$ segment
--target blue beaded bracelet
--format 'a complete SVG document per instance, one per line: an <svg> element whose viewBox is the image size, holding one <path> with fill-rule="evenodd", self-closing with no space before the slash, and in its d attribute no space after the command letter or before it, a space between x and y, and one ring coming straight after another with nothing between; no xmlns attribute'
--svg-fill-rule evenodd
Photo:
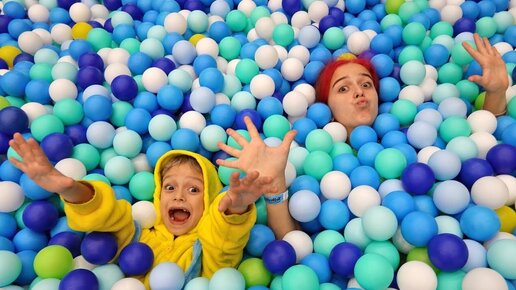
<svg viewBox="0 0 516 290"><path fill-rule="evenodd" d="M275 195L268 195L270 196L264 195L264 199L267 204L278 204L283 202L289 198L288 190L287 190L283 192Z"/></svg>

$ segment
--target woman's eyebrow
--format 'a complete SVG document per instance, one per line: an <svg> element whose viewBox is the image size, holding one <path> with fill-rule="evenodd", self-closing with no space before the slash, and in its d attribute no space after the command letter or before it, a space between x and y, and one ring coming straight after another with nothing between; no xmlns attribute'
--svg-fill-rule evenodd
<svg viewBox="0 0 516 290"><path fill-rule="evenodd" d="M332 86L332 88L339 82L347 78L348 78L348 76L344 76L336 80ZM359 75L367 77L371 79L372 81L372 76L370 74L366 73L360 73Z"/></svg>

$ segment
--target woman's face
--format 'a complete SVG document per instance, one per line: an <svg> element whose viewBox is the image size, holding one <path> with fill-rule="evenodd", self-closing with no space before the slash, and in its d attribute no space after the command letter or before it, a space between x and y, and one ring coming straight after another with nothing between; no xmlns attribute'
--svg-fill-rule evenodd
<svg viewBox="0 0 516 290"><path fill-rule="evenodd" d="M375 119L378 113L378 95L373 83L371 75L367 69L360 64L348 63L337 68L334 73L331 80L328 98L328 104L332 112L334 119L346 127L349 135L355 127L361 125L371 125Z"/></svg>

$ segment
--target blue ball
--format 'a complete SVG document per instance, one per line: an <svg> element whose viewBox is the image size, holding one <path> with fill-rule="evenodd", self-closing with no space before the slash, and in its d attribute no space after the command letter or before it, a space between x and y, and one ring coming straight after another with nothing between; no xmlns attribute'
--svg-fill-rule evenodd
<svg viewBox="0 0 516 290"><path fill-rule="evenodd" d="M419 211L413 211L404 217L401 223L401 231L402 235L406 241L413 245L417 247L422 247L426 246L430 239L438 233L438 227L434 217L427 213Z"/></svg>
<svg viewBox="0 0 516 290"><path fill-rule="evenodd" d="M281 101L280 101L276 98L271 96L267 96L260 100L257 105L257 110L263 120L267 119L268 117L276 114L280 115L283 113L283 109Z"/></svg>
<svg viewBox="0 0 516 290"><path fill-rule="evenodd" d="M307 117L316 123L317 127L320 128L324 127L326 124L330 122L331 118L331 111L329 107L325 104L323 103L314 103L308 108L306 117Z"/></svg>
<svg viewBox="0 0 516 290"><path fill-rule="evenodd" d="M85 66L87 67L80 68L77 74L77 84L78 84L80 88L84 89L92 85L102 85L104 81L104 77L102 71L95 67L91 66Z"/></svg>
<svg viewBox="0 0 516 290"><path fill-rule="evenodd" d="M111 86L111 90L114 96L118 99L122 101L130 101L134 99L138 93L138 86L135 80L131 76L123 75L119 75L112 80Z"/></svg>
<svg viewBox="0 0 516 290"><path fill-rule="evenodd" d="M297 131L297 133L295 137L295 141L300 144L304 144L307 136L310 132L318 128L315 122L311 119L305 117L297 119L293 124L291 128Z"/></svg>
<svg viewBox="0 0 516 290"><path fill-rule="evenodd" d="M135 108L142 108L146 110L155 116L154 112L158 110L159 106L156 96L156 95L147 91L142 91L136 95L136 97L133 102L133 104Z"/></svg>
<svg viewBox="0 0 516 290"><path fill-rule="evenodd" d="M182 90L176 86L172 85L165 85L160 88L157 94L157 101L160 107L164 109L170 110L173 112L177 111L183 104L185 99Z"/></svg>
<svg viewBox="0 0 516 290"><path fill-rule="evenodd" d="M319 183L316 178L310 175L298 175L291 184L289 188L290 193L291 192L296 192L300 190L308 190L320 195L320 190Z"/></svg>
<svg viewBox="0 0 516 290"><path fill-rule="evenodd" d="M2 251L6 251L15 252L15 249L13 243L10 239L6 238L7 237L0 236L0 250Z"/></svg>
<svg viewBox="0 0 516 290"><path fill-rule="evenodd" d="M10 239L16 234L17 230L17 226L16 221L13 215L6 213L1 212L0 215L0 236Z"/></svg>
<svg viewBox="0 0 516 290"><path fill-rule="evenodd" d="M85 67L88 66L92 66L98 68L99 70L103 70L104 68L104 64L103 60L101 56L94 52L88 52L79 56L78 60L78 64L79 68Z"/></svg>
<svg viewBox="0 0 516 290"><path fill-rule="evenodd" d="M312 253L305 256L300 262L300 263L309 267L315 272L318 278L320 283L325 283L330 281L332 275L332 271L328 259L324 255L317 253Z"/></svg>
<svg viewBox="0 0 516 290"><path fill-rule="evenodd" d="M474 20L476 20L479 14L479 8L477 2L473 1L465 1L460 5L463 15L464 18L468 18Z"/></svg>
<svg viewBox="0 0 516 290"><path fill-rule="evenodd" d="M48 198L55 194L44 189L37 184L30 178L25 174L23 174L20 179L20 186L21 186L26 197L31 199L32 200L43 200Z"/></svg>
<svg viewBox="0 0 516 290"><path fill-rule="evenodd" d="M115 42L119 45L126 39L132 38L136 38L136 32L135 28L131 25L127 24L120 24L113 28L112 33L112 37L114 42Z"/></svg>
<svg viewBox="0 0 516 290"><path fill-rule="evenodd" d="M459 174L459 179L463 184L469 188L480 178L486 176L493 176L494 172L492 167L489 162L484 159L478 158L472 158L465 160L462 164Z"/></svg>
<svg viewBox="0 0 516 290"><path fill-rule="evenodd" d="M468 259L468 249L464 241L460 238L453 234L447 233L443 233L435 236L430 240L427 247L428 249L428 255L430 260L434 266L443 271L452 272L459 270L465 265Z"/></svg>
<svg viewBox="0 0 516 290"><path fill-rule="evenodd" d="M25 88L26 99L33 102L37 102L44 105L49 104L51 103L51 99L49 94L48 92L49 86L49 82L46 80L32 80L27 83L27 85Z"/></svg>
<svg viewBox="0 0 516 290"><path fill-rule="evenodd" d="M154 255L152 250L147 244L139 242L133 242L124 247L120 253L120 255L118 259L118 263L123 273L127 276L132 276L143 275L147 273L151 268L153 264L154 260Z"/></svg>
<svg viewBox="0 0 516 290"><path fill-rule="evenodd" d="M387 133L391 131L399 130L400 129L400 125L399 121L397 117L390 113L383 113L379 115L378 115L373 124L373 127L379 137L381 138Z"/></svg>
<svg viewBox="0 0 516 290"><path fill-rule="evenodd" d="M14 182L19 183L19 181L23 172L13 165L10 161L6 160L0 165L0 179L4 181L10 181Z"/></svg>
<svg viewBox="0 0 516 290"><path fill-rule="evenodd" d="M376 170L372 167L363 165L357 167L351 172L350 177L352 188L354 188L360 185L367 185L372 187L378 190L380 183L380 177Z"/></svg>
<svg viewBox="0 0 516 290"><path fill-rule="evenodd" d="M431 168L426 164L417 162L408 165L402 172L401 179L403 186L406 191L415 195L423 195L427 193L432 187L435 181L435 177L433 172Z"/></svg>
<svg viewBox="0 0 516 290"><path fill-rule="evenodd" d="M486 17L493 17L496 11L496 5L491 1L486 1L484 0L477 3L479 10L479 18Z"/></svg>
<svg viewBox="0 0 516 290"><path fill-rule="evenodd" d="M173 149L178 149L191 151L196 152L199 147L200 143L199 136L191 129L182 128L177 130L173 133L171 139L171 144Z"/></svg>
<svg viewBox="0 0 516 290"><path fill-rule="evenodd" d="M102 232L91 232L84 237L81 246L81 253L87 262L97 265L101 265L106 264L114 258L117 252L118 248L116 237L112 233Z"/></svg>
<svg viewBox="0 0 516 290"><path fill-rule="evenodd" d="M210 26L208 30L208 35L214 40L218 43L224 38L228 36L231 36L231 30L229 27L225 22L221 21L216 21L218 22L215 22L211 25ZM225 2L223 1L218 1L221 2Z"/></svg>
<svg viewBox="0 0 516 290"><path fill-rule="evenodd" d="M305 67L303 74L303 79L310 84L314 85L321 71L324 67L324 63L321 61L310 61Z"/></svg>
<svg viewBox="0 0 516 290"><path fill-rule="evenodd" d="M392 72L394 68L394 63L392 59L386 54L377 54L371 58L371 61L378 75L378 77L383 78L389 76Z"/></svg>
<svg viewBox="0 0 516 290"><path fill-rule="evenodd" d="M516 147L512 145L506 144L498 144L494 146L487 152L486 159L494 170L494 174L513 174L516 169Z"/></svg>
<svg viewBox="0 0 516 290"><path fill-rule="evenodd" d="M100 95L94 95L85 100L83 106L84 116L92 121L107 121L111 117L113 110L112 106L112 102L109 97L104 96Z"/></svg>
<svg viewBox="0 0 516 290"><path fill-rule="evenodd" d="M431 196L429 195L416 195L418 196L413 196L414 202L415 200L416 210L419 211L426 213L434 217L436 217L439 213L439 212Z"/></svg>
<svg viewBox="0 0 516 290"><path fill-rule="evenodd" d="M516 46L516 26L512 25L507 28L504 34L504 41L507 42L513 46L513 47Z"/></svg>
<svg viewBox="0 0 516 290"><path fill-rule="evenodd" d="M268 226L260 224L255 224L251 230L249 240L245 247L246 252L255 257L261 257L266 246L271 242L275 240L274 234Z"/></svg>
<svg viewBox="0 0 516 290"><path fill-rule="evenodd" d="M201 72L208 68L217 68L217 63L215 59L210 55L206 54L202 54L195 58L193 62L193 66L194 70L197 75L200 75Z"/></svg>
<svg viewBox="0 0 516 290"><path fill-rule="evenodd" d="M328 258L331 270L341 276L347 278L352 277L354 273L354 269L355 265L358 260L363 254L360 248L354 244L346 242L342 242L334 246L330 253Z"/></svg>
<svg viewBox="0 0 516 290"><path fill-rule="evenodd" d="M3 7L3 11L5 15L11 17L9 18L18 19L22 19L26 17L27 13L25 7L21 4L17 2L7 2Z"/></svg>
<svg viewBox="0 0 516 290"><path fill-rule="evenodd" d="M92 271L85 269L75 269L66 274L60 282L59 285L59 290L98 290L100 286L99 285L99 281L96 275Z"/></svg>
<svg viewBox="0 0 516 290"><path fill-rule="evenodd" d="M375 159L378 153L384 149L385 149L382 145L376 142L368 142L360 147L358 150L357 156L361 165L364 165L374 167L374 165Z"/></svg>
<svg viewBox="0 0 516 290"><path fill-rule="evenodd" d="M281 240L276 240L271 242L264 248L263 252L262 259L266 268L273 274L280 275L284 273L285 271L296 263L296 254L294 248L287 241Z"/></svg>
<svg viewBox="0 0 516 290"><path fill-rule="evenodd" d="M400 84L395 78L391 77L385 77L380 80L379 91L379 95L380 101L384 102L388 102L393 101L397 99L400 91L401 89Z"/></svg>
<svg viewBox="0 0 516 290"><path fill-rule="evenodd" d="M381 54L389 54L393 48L393 43L389 36L385 34L377 34L371 41L370 46L372 50L376 53Z"/></svg>
<svg viewBox="0 0 516 290"><path fill-rule="evenodd" d="M417 153L415 149L410 145L406 143L399 143L401 144L394 145L392 148L399 150L404 156L406 160L407 164L411 164L417 161Z"/></svg>
<svg viewBox="0 0 516 290"><path fill-rule="evenodd" d="M434 67L438 68L448 62L450 54L447 48L444 46L440 44L431 44L424 52L424 57L425 63L432 65Z"/></svg>
<svg viewBox="0 0 516 290"><path fill-rule="evenodd" d="M486 241L494 237L499 230L501 225L500 221L497 215L493 210L486 207L482 206L473 205L466 209L462 214L460 218L460 226L462 231L465 235L471 239L481 242Z"/></svg>
<svg viewBox="0 0 516 290"><path fill-rule="evenodd" d="M74 145L70 137L62 133L51 133L43 138L40 145L42 149L45 153L50 161L57 162L63 159L68 158L72 155Z"/></svg>
<svg viewBox="0 0 516 290"><path fill-rule="evenodd" d="M353 130L349 136L350 143L353 148L357 150L363 145L369 142L377 142L378 136L374 129L368 126L363 125L359 125L361 126L358 126Z"/></svg>
<svg viewBox="0 0 516 290"><path fill-rule="evenodd" d="M15 97L23 97L25 92L25 86L29 83L30 79L27 75L17 71L12 70L5 73L0 80L0 86L3 91L9 95ZM1 110L5 110L7 107Z"/></svg>
<svg viewBox="0 0 516 290"><path fill-rule="evenodd" d="M415 202L412 196L406 192L402 191L392 191L385 196L382 200L382 205L392 210L396 217L399 224L405 216L411 212L413 212L416 208Z"/></svg>
<svg viewBox="0 0 516 290"><path fill-rule="evenodd" d="M16 251L31 250L37 252L47 246L48 240L47 234L39 232L36 232L28 228L23 228L15 234L12 241L15 247Z"/></svg>
<svg viewBox="0 0 516 290"><path fill-rule="evenodd" d="M26 250L15 253L19 258L22 264L22 270L21 272L14 282L19 285L29 285L37 276L34 269L33 265L35 257L37 254L37 252L30 250Z"/></svg>
<svg viewBox="0 0 516 290"><path fill-rule="evenodd" d="M211 89L214 93L221 93L224 87L224 77L222 73L216 68L206 68L200 73L199 78L199 82L201 86L207 87Z"/></svg>
<svg viewBox="0 0 516 290"><path fill-rule="evenodd" d="M68 50L70 54L74 59L78 61L81 56L87 53L92 52L93 54L93 49L91 44L88 41L80 39L76 39L71 42L69 47ZM98 69L102 70L103 66Z"/></svg>
<svg viewBox="0 0 516 290"><path fill-rule="evenodd" d="M237 114L235 120L235 128L236 130L241 129L247 130L247 128L244 122L244 117L249 117L256 128L260 131L262 127L262 123L263 123L260 115L256 110L250 109L244 109Z"/></svg>
<svg viewBox="0 0 516 290"><path fill-rule="evenodd" d="M502 138L501 138L503 143L513 145L511 146L516 146L516 122L513 122L505 128L502 134Z"/></svg>
<svg viewBox="0 0 516 290"><path fill-rule="evenodd" d="M128 66L130 70L133 74L138 75L143 74L143 72L151 66L153 62L153 60L150 56L145 53L141 52L136 52L136 53L130 55L128 62Z"/></svg>
<svg viewBox="0 0 516 290"><path fill-rule="evenodd" d="M45 200L39 201L34 201L28 204L28 205L23 212L22 217L24 223L26 227L34 231L39 232L43 232L48 231L56 225L59 215L57 208L50 202Z"/></svg>
<svg viewBox="0 0 516 290"><path fill-rule="evenodd" d="M128 129L132 130L140 134L144 134L148 132L148 125L151 119L151 114L147 111L144 109L139 108L135 108L130 111L127 114L125 118L125 124L127 128Z"/></svg>
<svg viewBox="0 0 516 290"><path fill-rule="evenodd" d="M346 203L340 200L334 199L328 199L321 204L321 208L318 217L320 223L325 229L330 230L334 230L339 231L343 229L348 222L350 218L350 213Z"/></svg>
<svg viewBox="0 0 516 290"><path fill-rule="evenodd" d="M48 245L60 245L68 249L74 258L81 254L81 248L82 236L77 233L69 231L64 231L59 233L58 233L52 237L49 241Z"/></svg>
<svg viewBox="0 0 516 290"><path fill-rule="evenodd" d="M210 113L212 123L221 127L225 129L232 127L234 122L236 118L237 113L234 108L227 104L219 104L214 106Z"/></svg>
<svg viewBox="0 0 516 290"><path fill-rule="evenodd" d="M0 110L0 133L7 134L5 135L12 136L16 132L23 132L28 129L29 123L28 117L24 111L17 107L12 106L8 106Z"/></svg>
<svg viewBox="0 0 516 290"><path fill-rule="evenodd" d="M337 170L343 172L347 175L349 176L353 170L359 166L360 166L360 163L358 158L354 155L350 153L345 153L343 154L337 155L333 160L334 170Z"/></svg>

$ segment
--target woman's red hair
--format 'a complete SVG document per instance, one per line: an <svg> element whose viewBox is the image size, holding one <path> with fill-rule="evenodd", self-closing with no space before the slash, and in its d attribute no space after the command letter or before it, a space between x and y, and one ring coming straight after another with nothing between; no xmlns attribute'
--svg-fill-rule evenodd
<svg viewBox="0 0 516 290"><path fill-rule="evenodd" d="M320 73L315 85L316 97L318 101L326 103L328 102L328 98L330 87L330 83L334 73L337 68L341 66L346 64L353 63L361 65L367 69L371 75L372 79L374 85L376 90L379 91L379 80L375 70L372 64L368 59L360 58L353 59L341 59L333 60L326 64Z"/></svg>

